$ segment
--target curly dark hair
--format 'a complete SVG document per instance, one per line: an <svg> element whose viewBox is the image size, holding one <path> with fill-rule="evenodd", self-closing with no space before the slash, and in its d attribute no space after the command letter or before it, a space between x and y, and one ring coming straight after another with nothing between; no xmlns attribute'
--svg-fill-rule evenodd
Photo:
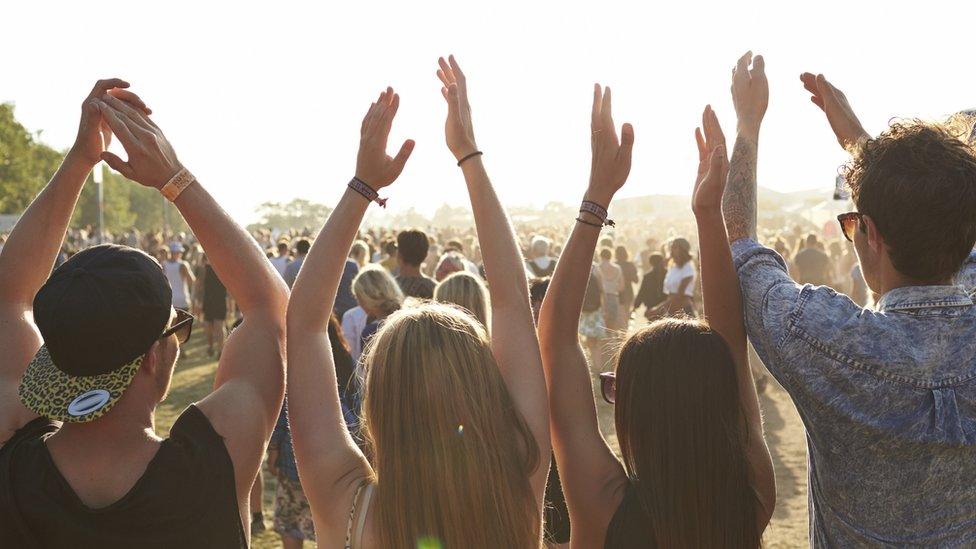
<svg viewBox="0 0 976 549"><path fill-rule="evenodd" d="M938 283L949 279L956 273L976 242L976 152L947 126L916 120L895 121L878 138L867 141L846 167L846 177L859 212L871 218L884 238L893 266L902 274L917 282Z"/></svg>

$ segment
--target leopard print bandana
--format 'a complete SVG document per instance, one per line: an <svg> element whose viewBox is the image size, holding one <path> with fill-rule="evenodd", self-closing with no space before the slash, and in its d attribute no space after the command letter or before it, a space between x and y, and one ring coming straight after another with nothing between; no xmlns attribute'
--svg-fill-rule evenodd
<svg viewBox="0 0 976 549"><path fill-rule="evenodd" d="M18 392L22 403L36 414L57 421L75 423L90 422L106 414L120 399L131 382L142 363L142 356L110 372L94 376L72 376L59 369L53 362L46 346L42 346L28 366L20 384Z"/></svg>

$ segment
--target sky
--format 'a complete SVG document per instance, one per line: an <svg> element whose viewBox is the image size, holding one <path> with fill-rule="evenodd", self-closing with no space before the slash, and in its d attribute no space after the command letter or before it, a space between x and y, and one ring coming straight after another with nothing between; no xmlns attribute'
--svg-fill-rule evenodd
<svg viewBox="0 0 976 549"><path fill-rule="evenodd" d="M445 106L435 74L437 56L454 53L467 75L477 140L496 190L505 204L576 203L585 191L589 170L589 115L594 81L612 86L615 121L634 123L636 139L632 174L618 197L690 193L697 161L693 132L705 104L713 104L731 142L735 122L728 85L735 60L748 49L765 56L771 96L760 144L759 184L780 191L822 188L827 197L845 155L799 81L801 71L822 72L845 92L870 134L881 132L893 117L935 118L976 105L976 77L972 69L972 25L976 2L792 2L559 2L494 0L490 2L215 2L172 0L164 2L19 1L5 4L0 102L14 102L18 119L53 147L66 148L75 140L80 104L97 78L122 77L144 98L183 162L239 222L254 222L257 204L299 197L334 205L354 172L360 122L370 103L387 84L401 93L401 106L391 134L391 155L407 137L418 144L400 179L385 192L392 210L412 207L429 214L441 204L467 204L464 182L443 140Z"/></svg>

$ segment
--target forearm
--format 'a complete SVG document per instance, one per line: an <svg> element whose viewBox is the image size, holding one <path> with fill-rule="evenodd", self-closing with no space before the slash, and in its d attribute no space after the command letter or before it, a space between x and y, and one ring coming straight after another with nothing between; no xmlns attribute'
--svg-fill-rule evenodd
<svg viewBox="0 0 976 549"><path fill-rule="evenodd" d="M720 211L696 213L700 243L700 254L704 315L710 327L724 338L730 349L734 363L742 408L751 427L750 437L762 445L761 414L754 382L748 359L748 350L740 285Z"/></svg>
<svg viewBox="0 0 976 549"><path fill-rule="evenodd" d="M28 207L9 236L0 255L0 302L22 304L29 307L37 291L49 276L61 247L72 214L92 165L69 152L58 170L47 185Z"/></svg>
<svg viewBox="0 0 976 549"><path fill-rule="evenodd" d="M730 243L743 238L755 238L757 233L757 181L758 127L754 130L739 130L731 157L727 186L724 193L722 207Z"/></svg>
<svg viewBox="0 0 976 549"><path fill-rule="evenodd" d="M491 237L479 239L481 246L488 283L491 293L491 304L494 312L513 309L524 313L531 323L531 311L526 277L516 275L524 272L524 265L515 234L508 217L493 188L483 165L482 158L478 156L465 162L462 167L470 198L478 235ZM511 322L511 318L496 318L500 321Z"/></svg>
<svg viewBox="0 0 976 549"><path fill-rule="evenodd" d="M725 338L738 364L746 361L746 336L744 327L741 296L738 278L735 270L725 228L720 211L703 213L695 213L698 227L704 314L711 328Z"/></svg>
<svg viewBox="0 0 976 549"><path fill-rule="evenodd" d="M220 206L199 182L195 182L183 191L174 203L207 253L208 260L228 291L238 303L242 312L246 315L249 310L265 309L284 312L288 298L288 290L254 239L235 222Z"/></svg>
<svg viewBox="0 0 976 549"><path fill-rule="evenodd" d="M289 324L317 332L326 332L333 308L346 257L370 202L355 191L347 188L341 200L324 225L302 265L302 269L294 285L289 310Z"/></svg>

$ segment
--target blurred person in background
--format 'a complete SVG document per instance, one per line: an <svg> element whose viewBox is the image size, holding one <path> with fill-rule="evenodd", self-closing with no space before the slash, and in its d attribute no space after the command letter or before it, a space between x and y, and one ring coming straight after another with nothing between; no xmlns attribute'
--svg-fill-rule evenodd
<svg viewBox="0 0 976 549"><path fill-rule="evenodd" d="M681 315L691 317L696 315L693 303L693 298L697 274L690 249L690 244L688 240L682 237L674 237L669 244L670 261L665 275L663 290L667 296L666 300L655 308L651 315L656 317Z"/></svg>
<svg viewBox="0 0 976 549"><path fill-rule="evenodd" d="M183 243L173 242L169 247L169 255L162 267L173 291L173 307L189 310L192 297L190 288L194 285L195 277L188 263L183 260L184 248Z"/></svg>
<svg viewBox="0 0 976 549"><path fill-rule="evenodd" d="M421 272L421 266L427 257L430 250L430 243L426 234L422 231L416 229L401 231L397 237L397 264L398 272L396 279L405 296L431 300L436 282Z"/></svg>
<svg viewBox="0 0 976 549"><path fill-rule="evenodd" d="M311 246L310 241L306 238L300 238L294 242L294 248L295 256L293 260L289 262L285 270L284 279L290 288L294 283Z"/></svg>
<svg viewBox="0 0 976 549"><path fill-rule="evenodd" d="M438 302L455 304L474 316L486 329L490 330L489 312L490 307L487 289L480 278L466 271L462 271L451 274L439 282L435 289L433 299Z"/></svg>
<svg viewBox="0 0 976 549"><path fill-rule="evenodd" d="M622 277L619 299L620 303L618 325L620 330L626 331L629 325L635 300L634 285L640 282L636 265L630 259L630 255L626 247L622 245L618 245L615 250L615 259L616 265L621 269Z"/></svg>
<svg viewBox="0 0 976 549"><path fill-rule="evenodd" d="M659 253L652 253L647 258L647 264L651 267L644 275L633 305L635 312L640 306L645 306L645 318L650 321L660 318L655 312L656 308L667 299L667 295L664 291L664 281L666 274L666 261L663 255Z"/></svg>
<svg viewBox="0 0 976 549"><path fill-rule="evenodd" d="M279 274L284 278L286 273L287 267L291 260L289 250L290 246L288 240L280 240L277 245L276 250L276 255L270 258L271 263Z"/></svg>

